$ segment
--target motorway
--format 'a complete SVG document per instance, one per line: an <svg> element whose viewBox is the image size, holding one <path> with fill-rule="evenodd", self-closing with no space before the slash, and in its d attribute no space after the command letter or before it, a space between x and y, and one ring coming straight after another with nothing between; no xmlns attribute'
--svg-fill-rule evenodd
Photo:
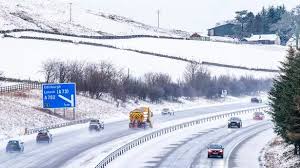
<svg viewBox="0 0 300 168"><path fill-rule="evenodd" d="M239 129L235 128L228 129L226 125L227 121L223 120L214 121L210 123L193 128L189 128L182 132L157 138L157 139L142 145L136 148L112 162L109 168L120 167L120 165L128 164L127 167L136 168L144 167L149 168L211 168L259 168L259 163L258 158L262 149L267 142L275 136L272 129L272 123L269 121L257 121L253 120L248 118L248 119L243 118L243 127ZM224 148L224 158L207 158L207 146L212 143L222 144ZM135 160L134 164L127 161L128 160Z"/></svg>
<svg viewBox="0 0 300 168"><path fill-rule="evenodd" d="M25 149L24 153L17 154L19 153L6 154L4 148L0 149L0 167L3 168L55 168L63 167L64 163L65 163L78 155L83 152L103 144L119 138L139 132L144 130L132 130L128 128L128 121L121 121L117 122L111 123L105 125L105 130L98 134L92 134L88 132L88 128L82 128L53 135L53 143L49 144L36 144L35 139L33 138L27 142L25 142ZM172 120L176 120L205 114L214 113L233 110L238 109L252 107L259 107L263 104L241 103L236 103L232 104L213 106L187 110L175 113L175 116L169 117L158 115L154 115L154 123L157 124L163 123Z"/></svg>

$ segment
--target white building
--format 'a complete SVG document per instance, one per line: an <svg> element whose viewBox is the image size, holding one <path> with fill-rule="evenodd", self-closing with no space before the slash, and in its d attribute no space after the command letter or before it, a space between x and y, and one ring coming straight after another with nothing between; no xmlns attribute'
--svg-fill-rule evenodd
<svg viewBox="0 0 300 168"><path fill-rule="evenodd" d="M280 37L276 34L259 34L257 35L252 35L252 36L248 38L245 38L241 41L243 41L255 44L273 44L280 45L281 43Z"/></svg>

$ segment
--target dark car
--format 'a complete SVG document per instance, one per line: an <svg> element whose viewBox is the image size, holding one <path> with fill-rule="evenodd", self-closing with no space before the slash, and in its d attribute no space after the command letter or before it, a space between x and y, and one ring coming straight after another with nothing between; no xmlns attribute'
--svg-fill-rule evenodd
<svg viewBox="0 0 300 168"><path fill-rule="evenodd" d="M48 142L48 143L52 142L52 134L50 134L48 130L41 130L43 131L39 131L37 135L36 140L37 143L44 142Z"/></svg>
<svg viewBox="0 0 300 168"><path fill-rule="evenodd" d="M11 140L7 143L6 150L7 154L9 152L23 152L24 150L24 143L19 140Z"/></svg>
<svg viewBox="0 0 300 168"><path fill-rule="evenodd" d="M100 131L104 129L104 122L101 121L97 119L94 119L90 121L89 126L89 130L92 131Z"/></svg>
<svg viewBox="0 0 300 168"><path fill-rule="evenodd" d="M238 117L231 117L228 121L228 128L237 127L238 128L242 127L242 120Z"/></svg>
<svg viewBox="0 0 300 168"><path fill-rule="evenodd" d="M263 112L255 112L253 115L253 119L256 120L264 120L265 117Z"/></svg>
<svg viewBox="0 0 300 168"><path fill-rule="evenodd" d="M251 97L251 103L262 103L262 99L257 97L253 97L252 99Z"/></svg>
<svg viewBox="0 0 300 168"><path fill-rule="evenodd" d="M224 149L222 145L216 144L211 144L210 146L209 144L208 151L208 158L215 157L219 157L223 158L224 153Z"/></svg>

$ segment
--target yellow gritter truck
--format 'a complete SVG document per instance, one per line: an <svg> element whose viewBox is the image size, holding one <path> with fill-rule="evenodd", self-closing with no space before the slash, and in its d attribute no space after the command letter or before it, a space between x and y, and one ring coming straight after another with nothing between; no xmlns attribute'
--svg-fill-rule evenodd
<svg viewBox="0 0 300 168"><path fill-rule="evenodd" d="M151 118L153 117L153 113L151 111L149 107L139 107L141 108L134 109L134 110L130 112L129 117L130 121L129 126L129 128L144 128L144 129L149 126L149 127L153 128Z"/></svg>

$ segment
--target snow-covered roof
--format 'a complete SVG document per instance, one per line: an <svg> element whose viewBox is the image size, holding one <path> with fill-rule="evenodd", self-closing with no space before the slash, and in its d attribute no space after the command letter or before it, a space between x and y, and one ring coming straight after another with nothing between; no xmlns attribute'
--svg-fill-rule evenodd
<svg viewBox="0 0 300 168"><path fill-rule="evenodd" d="M279 37L275 34L259 34L257 35L253 35L249 38L244 38L248 41L258 41L262 40L277 41L275 40Z"/></svg>

